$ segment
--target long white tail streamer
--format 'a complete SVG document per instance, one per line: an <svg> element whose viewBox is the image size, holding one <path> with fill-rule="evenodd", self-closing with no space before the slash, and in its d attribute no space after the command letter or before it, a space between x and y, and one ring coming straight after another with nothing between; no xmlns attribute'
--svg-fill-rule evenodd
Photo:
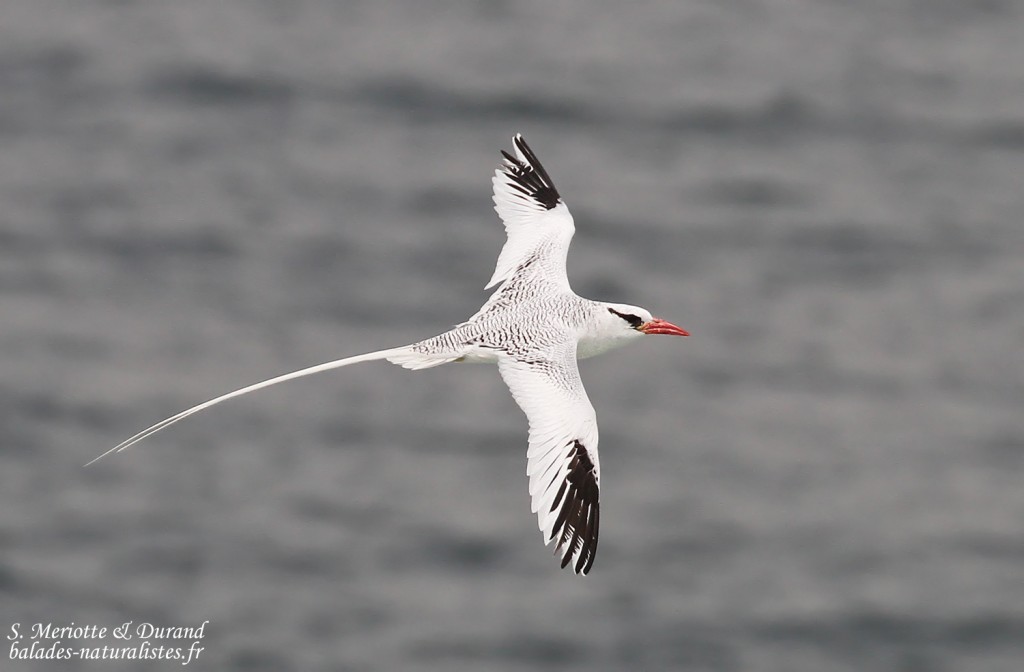
<svg viewBox="0 0 1024 672"><path fill-rule="evenodd" d="M233 398L237 397L284 382L357 363L385 359L392 356L409 354L409 346L405 346L345 358L310 367L279 376L233 391L190 408L166 419L138 433L95 458L85 465L87 467L110 454L123 451L142 440L196 413Z"/></svg>

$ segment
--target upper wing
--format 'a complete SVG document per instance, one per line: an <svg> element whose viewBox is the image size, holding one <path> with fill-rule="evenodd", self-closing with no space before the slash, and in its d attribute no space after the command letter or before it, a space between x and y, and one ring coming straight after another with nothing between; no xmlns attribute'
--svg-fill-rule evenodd
<svg viewBox="0 0 1024 672"><path fill-rule="evenodd" d="M599 534L599 484L598 431L595 413L581 382L576 361L576 343L568 343L552 358L525 362L503 357L498 364L501 375L529 422L528 472L532 511L536 513L546 544L556 540L556 554L562 554L562 568L571 563L576 574L586 574L593 565Z"/></svg>
<svg viewBox="0 0 1024 672"><path fill-rule="evenodd" d="M551 280L568 288L565 267L565 260L574 229L573 218L546 171L519 133L513 137L515 156L502 152L504 160L492 179L495 209L505 225L507 241L499 256L495 270L486 288L508 279L531 262L543 258L546 274Z"/></svg>

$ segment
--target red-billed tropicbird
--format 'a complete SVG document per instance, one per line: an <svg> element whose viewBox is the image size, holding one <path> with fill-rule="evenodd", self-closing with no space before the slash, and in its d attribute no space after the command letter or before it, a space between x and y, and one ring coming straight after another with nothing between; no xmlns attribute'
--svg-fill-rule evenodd
<svg viewBox="0 0 1024 672"><path fill-rule="evenodd" d="M362 362L385 359L408 369L424 369L451 362L493 362L529 421L528 472L531 503L547 545L553 540L563 568L571 563L576 574L586 574L593 565L598 540L600 496L597 417L580 378L576 360L600 354L646 334L688 336L688 332L636 306L583 299L571 291L566 272L566 256L574 230L574 220L545 169L519 133L513 137L515 156L503 151L504 160L492 178L494 207L506 227L507 239L487 288L500 285L474 316L446 332L415 344L349 357L275 377L212 399L164 420L130 438L91 461L122 450L195 413L232 398L293 379Z"/></svg>

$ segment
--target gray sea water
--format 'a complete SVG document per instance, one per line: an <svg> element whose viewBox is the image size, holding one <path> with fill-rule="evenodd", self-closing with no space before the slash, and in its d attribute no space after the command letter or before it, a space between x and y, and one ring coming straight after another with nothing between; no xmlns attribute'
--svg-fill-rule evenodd
<svg viewBox="0 0 1024 672"><path fill-rule="evenodd" d="M1021 2L751 0L623 3L451 2L6 0L0 17L0 670L489 670L656 670L810 672L1018 672L1024 668L1024 15ZM601 428L603 535L592 575L581 579L557 568L530 515L525 472L526 422L492 367L464 365L413 373L376 362L286 385L229 403L84 470L82 464L149 424L214 395L296 368L432 336L476 311L504 236L491 207L489 176L518 130L532 143L575 215L578 231L568 266L575 290L588 297L642 304L693 332L689 339L653 339L581 365ZM207 627L195 661L11 661L7 647L28 647L32 624L115 626ZM66 646L137 646L106 639L64 639Z"/></svg>

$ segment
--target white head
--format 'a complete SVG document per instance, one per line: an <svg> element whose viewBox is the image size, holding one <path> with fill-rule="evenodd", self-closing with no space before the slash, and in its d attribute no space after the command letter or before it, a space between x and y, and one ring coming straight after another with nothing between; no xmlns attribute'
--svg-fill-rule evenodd
<svg viewBox="0 0 1024 672"><path fill-rule="evenodd" d="M580 340L578 347L578 357L582 358L592 356L624 344L639 336L661 334L665 335L688 336L688 332L674 324L653 316L644 308L627 304L597 302L598 309L595 313L595 319L587 333Z"/></svg>

